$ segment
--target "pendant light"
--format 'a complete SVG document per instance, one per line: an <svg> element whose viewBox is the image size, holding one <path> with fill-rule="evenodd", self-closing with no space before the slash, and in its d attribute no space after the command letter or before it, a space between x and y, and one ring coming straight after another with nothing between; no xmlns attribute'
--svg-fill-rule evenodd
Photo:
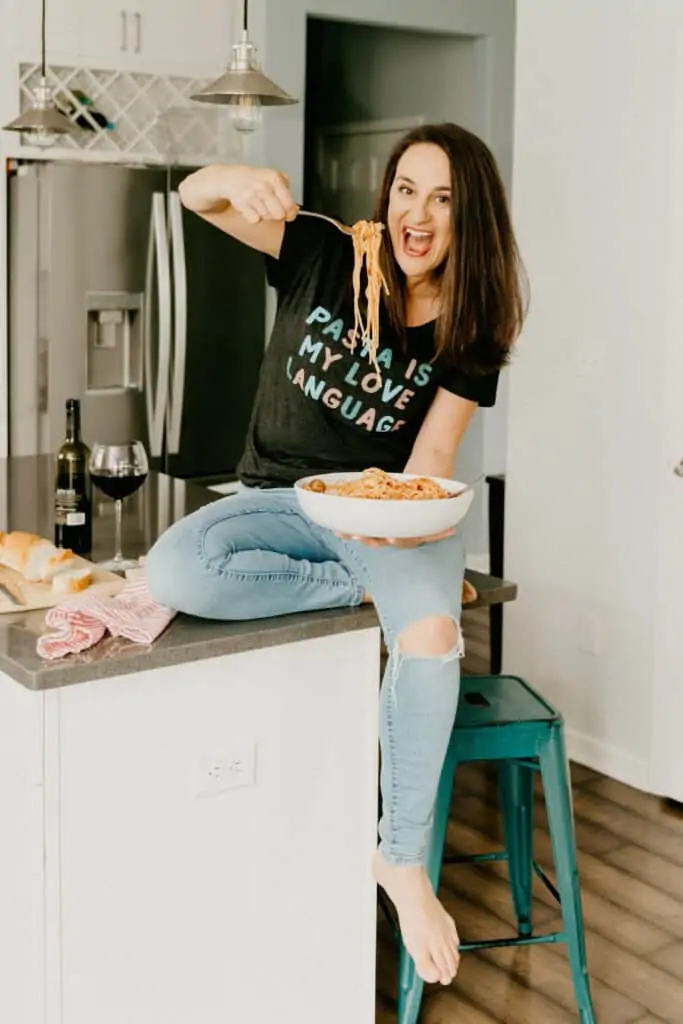
<svg viewBox="0 0 683 1024"><path fill-rule="evenodd" d="M39 84L33 91L31 106L5 127L4 130L21 133L28 144L43 148L51 146L61 137L71 134L74 130L74 126L70 119L60 112L55 106L53 92L47 81L46 66L46 0L42 0L41 23L41 74Z"/></svg>
<svg viewBox="0 0 683 1024"><path fill-rule="evenodd" d="M253 132L260 125L262 106L287 105L297 103L296 99L285 92L261 72L258 62L256 47L250 40L248 34L248 0L244 0L243 13L243 28L240 41L232 46L232 58L226 72L207 86L198 94L190 98L194 101L228 105L234 126L241 133Z"/></svg>

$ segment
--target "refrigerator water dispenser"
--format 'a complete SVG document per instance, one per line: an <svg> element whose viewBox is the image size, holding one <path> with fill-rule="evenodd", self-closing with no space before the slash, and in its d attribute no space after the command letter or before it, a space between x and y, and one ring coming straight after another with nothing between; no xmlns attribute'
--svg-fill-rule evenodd
<svg viewBox="0 0 683 1024"><path fill-rule="evenodd" d="M143 383L143 293L112 292L86 293L87 337L87 360L86 371L87 391L91 393L127 390L141 390Z"/></svg>

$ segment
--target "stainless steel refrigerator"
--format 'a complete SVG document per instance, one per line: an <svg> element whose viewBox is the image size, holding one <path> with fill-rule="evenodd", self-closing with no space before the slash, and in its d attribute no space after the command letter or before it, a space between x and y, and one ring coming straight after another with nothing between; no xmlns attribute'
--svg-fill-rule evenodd
<svg viewBox="0 0 683 1024"><path fill-rule="evenodd" d="M264 259L181 207L177 184L191 170L49 162L21 162L11 166L9 185L9 418L11 455L56 451L64 434L64 400L79 396L86 442L143 439L156 467L183 478L230 479L241 453L264 349L265 315Z"/></svg>

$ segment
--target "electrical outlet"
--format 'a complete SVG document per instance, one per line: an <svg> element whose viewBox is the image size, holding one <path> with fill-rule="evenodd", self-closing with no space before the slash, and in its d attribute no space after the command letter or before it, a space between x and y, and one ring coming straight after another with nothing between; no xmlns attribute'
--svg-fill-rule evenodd
<svg viewBox="0 0 683 1024"><path fill-rule="evenodd" d="M214 756L204 756L200 758L198 786L198 796L209 796L227 792L231 790L256 785L256 764L257 744L252 744L247 746L232 749L228 753Z"/></svg>

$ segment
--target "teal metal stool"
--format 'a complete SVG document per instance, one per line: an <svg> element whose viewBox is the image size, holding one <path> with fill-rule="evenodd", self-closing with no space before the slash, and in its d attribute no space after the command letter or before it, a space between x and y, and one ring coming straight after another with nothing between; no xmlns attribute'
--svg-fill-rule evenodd
<svg viewBox="0 0 683 1024"><path fill-rule="evenodd" d="M437 795L427 869L433 888L438 888L455 775L458 764L477 761L498 761L500 795L506 848L499 853L447 858L448 863L508 860L512 898L518 925L518 938L461 943L461 952L491 948L546 943L566 943L581 1024L596 1024L587 971L582 910L577 866L571 790L561 715L520 678L511 676L463 677L458 712ZM533 828L534 774L541 771L556 871L557 889L541 870L533 858ZM401 942L398 1003L398 1024L417 1024L424 983L416 973L413 962ZM562 906L563 932L534 936L532 921L532 882L534 870Z"/></svg>

